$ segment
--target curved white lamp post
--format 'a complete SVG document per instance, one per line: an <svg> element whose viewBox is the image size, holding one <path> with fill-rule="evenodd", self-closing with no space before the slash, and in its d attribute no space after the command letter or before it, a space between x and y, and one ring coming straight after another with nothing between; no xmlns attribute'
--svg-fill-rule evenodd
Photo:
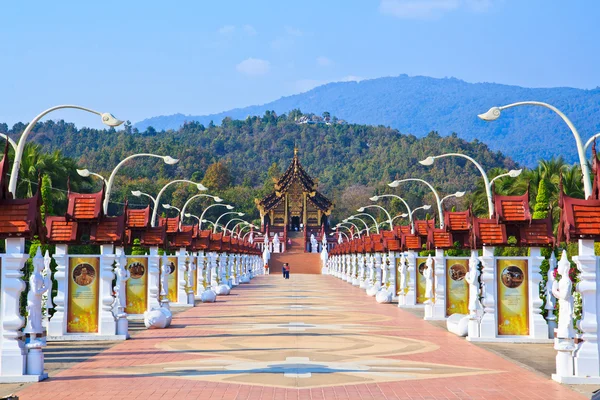
<svg viewBox="0 0 600 400"><path fill-rule="evenodd" d="M330 236L333 236L338 233L341 235L345 236L346 240L346 241L350 241L349 237L348 236L348 235L341 231L337 232L334 232L330 233Z"/></svg>
<svg viewBox="0 0 600 400"><path fill-rule="evenodd" d="M181 209L178 208L169 204L162 204L162 207L168 210L173 209L177 211L178 215L182 214L181 213Z"/></svg>
<svg viewBox="0 0 600 400"><path fill-rule="evenodd" d="M374 196L369 199L372 201L377 201L382 198L390 197L393 198L400 200L405 206L406 207L409 214L410 216L411 212L411 209L408 203L401 197L397 195L389 194L383 194L385 195L380 195Z"/></svg>
<svg viewBox="0 0 600 400"><path fill-rule="evenodd" d="M189 198L186 202L181 210L181 215L185 215L186 214L186 210L189 204L194 200L198 198L205 197L211 198L217 203L219 203L223 201L222 199L217 196L215 196L207 194L204 194L200 193L202 194L197 194ZM181 220L180 222L180 229L181 227Z"/></svg>
<svg viewBox="0 0 600 400"><path fill-rule="evenodd" d="M337 228L345 228L352 236L353 237L355 233L353 233L351 229L343 224L344 223L340 223L335 226ZM359 232L359 236L360 238L360 234ZM338 232L342 233L341 231ZM346 236L348 237L347 234Z"/></svg>
<svg viewBox="0 0 600 400"><path fill-rule="evenodd" d="M110 196L115 177L119 169L128 161L134 158L143 157L150 157L159 158L163 160L166 164L171 165L176 164L179 160L173 158L169 156L162 156L154 154L148 153L140 153L138 154L130 155L121 161L113 170L107 182L106 187L105 197L103 206L105 214L107 212L110 199ZM157 196L157 201L159 201L159 196ZM156 208L154 210L156 213Z"/></svg>
<svg viewBox="0 0 600 400"><path fill-rule="evenodd" d="M388 186L395 188L399 186L400 183L414 181L423 183L428 186L433 193L435 197L438 209L438 216L439 220L440 228L444 228L444 219L442 206L440 197L436 189L428 182L422 179L418 178L408 178L406 179L396 180L388 184Z"/></svg>
<svg viewBox="0 0 600 400"><path fill-rule="evenodd" d="M429 210L431 207L431 205L424 205L419 207L418 207L413 210L412 209L411 216L411 220L413 220L413 218L412 217L415 212L422 209L425 210ZM403 213L402 215L404 215Z"/></svg>
<svg viewBox="0 0 600 400"><path fill-rule="evenodd" d="M230 224L231 223L237 221L242 221L234 225L233 228L230 230L234 231L237 226L242 223L247 223L247 222L239 218L232 218L225 224L225 228L228 228Z"/></svg>
<svg viewBox="0 0 600 400"><path fill-rule="evenodd" d="M152 200L152 203L153 209L156 208L156 199L152 196L149 194L142 192L138 190L133 190L135 191L131 191L131 194L136 197L146 196Z"/></svg>
<svg viewBox="0 0 600 400"><path fill-rule="evenodd" d="M587 199L592 193L592 187L590 173L588 169L584 146L577 130L568 117L557 108L547 103L535 101L525 101L514 103L499 107L492 107L485 113L477 115L479 118L485 121L493 121L499 118L503 110L514 107L521 106L540 106L551 110L557 114L567 125L571 131L575 139L580 164L582 172L585 196Z"/></svg>
<svg viewBox="0 0 600 400"><path fill-rule="evenodd" d="M109 184L108 183L108 181L101 175L97 173L92 172L87 169L76 169L77 174L83 177L87 177L94 176L102 180L105 185Z"/></svg>
<svg viewBox="0 0 600 400"><path fill-rule="evenodd" d="M215 203L214 203L205 208L203 212L200 217L201 222L200 223L200 229L203 222L204 223L205 220L204 217L205 214L210 208L220 206L226 207L226 209L231 210L235 207L232 206L227 204Z"/></svg>
<svg viewBox="0 0 600 400"><path fill-rule="evenodd" d="M156 205L160 204L160 199L163 194L170 185L178 183L186 183L195 185L200 192L208 189L201 184L194 182L190 180L180 179L174 180L169 182L162 187L157 196L155 201ZM151 226L155 227L155 222L157 218L158 207L154 207L153 212L151 219Z"/></svg>
<svg viewBox="0 0 600 400"><path fill-rule="evenodd" d="M360 220L368 231L369 227L367 223L361 218L360 218L355 215L351 215L345 220Z"/></svg>
<svg viewBox="0 0 600 400"><path fill-rule="evenodd" d="M0 137L8 141L11 146L12 147L15 152L17 148L17 143L11 138L6 134L2 133L0 133Z"/></svg>
<svg viewBox="0 0 600 400"><path fill-rule="evenodd" d="M451 156L464 158L472 162L476 166L480 173L484 181L488 206L489 218L493 218L492 217L494 213L493 201L493 197L491 187L491 183L485 171L481 165L475 160L471 157L460 153L447 153L442 155L434 156L430 156L423 160L418 162L425 166L429 166L433 164L436 159ZM497 176L494 180L501 177L506 176L516 177L520 174L522 170L512 170L507 173Z"/></svg>
<svg viewBox="0 0 600 400"><path fill-rule="evenodd" d="M200 218L198 216L188 213L186 213L183 215L187 218L195 218L198 222L199 226L201 221Z"/></svg>
<svg viewBox="0 0 600 400"><path fill-rule="evenodd" d="M124 121L119 120L109 113L101 113L91 109L75 105L61 105L52 107L44 111L35 117L27 126L21 135L15 151L15 157L13 163L9 184L9 190L16 199L16 192L19 170L26 141L31 131L34 127L36 123L46 115L56 110L63 109L77 109L101 116L102 123L110 127L115 127L121 125Z"/></svg>
<svg viewBox="0 0 600 400"><path fill-rule="evenodd" d="M454 197L458 198L462 197L467 193L464 191L458 191L454 193L446 196L441 199L440 203L443 205L443 202L448 199L452 197Z"/></svg>
<svg viewBox="0 0 600 400"><path fill-rule="evenodd" d="M353 226L356 230L356 232L358 232L359 237L361 236L360 233L361 229L355 224L347 220L343 220L342 224L349 224Z"/></svg>
<svg viewBox="0 0 600 400"><path fill-rule="evenodd" d="M215 222L215 227L213 231L215 233L216 233L216 229L219 224L218 223L223 216L231 214L236 214L239 216L244 216L245 214L241 212L236 212L232 211L230 212L226 212L220 215ZM226 234L226 231L225 232Z"/></svg>
<svg viewBox="0 0 600 400"><path fill-rule="evenodd" d="M584 147L584 154L586 153L588 149L594 141L596 139L600 137L600 133L596 133L590 138L588 140L585 144ZM10 141L10 138L9 139Z"/></svg>
<svg viewBox="0 0 600 400"><path fill-rule="evenodd" d="M368 208L378 208L384 211L388 218L388 220L390 224L390 230L392 230L394 228L391 226L392 222L392 218L388 211L384 208L382 206L376 205L368 205L366 206L360 207L357 211L362 213L363 212ZM377 225L377 231L378 235L380 233L379 228Z"/></svg>

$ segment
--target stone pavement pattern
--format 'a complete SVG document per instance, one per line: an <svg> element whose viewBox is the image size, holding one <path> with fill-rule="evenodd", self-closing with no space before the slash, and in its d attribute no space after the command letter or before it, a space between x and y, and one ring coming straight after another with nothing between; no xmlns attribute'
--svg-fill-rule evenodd
<svg viewBox="0 0 600 400"><path fill-rule="evenodd" d="M117 399L329 399L581 399L585 397L434 326L392 305L379 305L361 290L329 276L311 275L292 275L290 280L283 280L279 274L254 278L249 285L242 285L214 304L202 304L177 315L169 329L146 331L40 383L31 385L18 393L21 399L78 399L82 398Z"/></svg>

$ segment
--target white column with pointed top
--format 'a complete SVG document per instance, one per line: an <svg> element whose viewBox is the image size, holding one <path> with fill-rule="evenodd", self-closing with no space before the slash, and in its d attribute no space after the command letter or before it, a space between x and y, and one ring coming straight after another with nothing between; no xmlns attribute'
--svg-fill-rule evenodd
<svg viewBox="0 0 600 400"><path fill-rule="evenodd" d="M433 260L434 274L433 280L434 290L434 298L430 316L425 318L427 320L446 320L446 301L447 296L446 289L446 279L445 262L444 251L436 248Z"/></svg>

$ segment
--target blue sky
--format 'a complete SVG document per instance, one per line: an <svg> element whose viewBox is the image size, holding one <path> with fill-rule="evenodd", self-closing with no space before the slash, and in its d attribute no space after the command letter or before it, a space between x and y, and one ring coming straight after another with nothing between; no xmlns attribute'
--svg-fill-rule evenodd
<svg viewBox="0 0 600 400"><path fill-rule="evenodd" d="M600 86L600 24L600 2L589 0L567 2L540 0L410 0L196 1L53 1L3 2L0 7L0 122L28 121L41 111L54 105L70 103L110 112L120 118L136 122L147 117L177 113L200 115L271 101L282 96L302 92L325 82L364 79L402 74L460 78L469 82L494 82L532 87L569 86L588 89ZM52 119L62 118L87 126L99 126L97 119L82 112L65 111L51 114Z"/></svg>

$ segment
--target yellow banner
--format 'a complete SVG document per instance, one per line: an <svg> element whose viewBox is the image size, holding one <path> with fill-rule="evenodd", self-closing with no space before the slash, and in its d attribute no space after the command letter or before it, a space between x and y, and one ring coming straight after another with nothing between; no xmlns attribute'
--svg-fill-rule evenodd
<svg viewBox="0 0 600 400"><path fill-rule="evenodd" d="M130 274L130 278L126 282L126 306L125 310L127 314L142 314L147 310L148 296L148 259L145 257L127 257L127 268Z"/></svg>
<svg viewBox="0 0 600 400"><path fill-rule="evenodd" d="M446 314L448 316L455 314L468 314L468 302L469 288L465 276L468 270L469 260L467 259L446 259Z"/></svg>
<svg viewBox="0 0 600 400"><path fill-rule="evenodd" d="M417 271L416 275L417 277L417 281L415 287L417 299L417 304L423 304L427 299L425 298L426 284L426 280L423 274L424 269L426 268L426 264L427 258L420 257L416 258Z"/></svg>
<svg viewBox="0 0 600 400"><path fill-rule="evenodd" d="M194 294L197 293L198 283L198 267L196 264L196 268L193 272L193 281L192 285ZM197 257L195 257L195 262L197 262Z"/></svg>
<svg viewBox="0 0 600 400"><path fill-rule="evenodd" d="M168 279L168 300L171 302L177 302L178 276L177 257L173 256L174 257L168 257L168 262L170 269L170 273ZM162 268L162 262L163 258L161 256L160 261L160 265Z"/></svg>
<svg viewBox="0 0 600 400"><path fill-rule="evenodd" d="M529 335L528 293L528 261L519 259L511 260L502 259L497 261L496 269L498 294L498 335Z"/></svg>
<svg viewBox="0 0 600 400"><path fill-rule="evenodd" d="M99 257L69 257L68 283L68 301L67 332L72 333L98 333L99 293Z"/></svg>

